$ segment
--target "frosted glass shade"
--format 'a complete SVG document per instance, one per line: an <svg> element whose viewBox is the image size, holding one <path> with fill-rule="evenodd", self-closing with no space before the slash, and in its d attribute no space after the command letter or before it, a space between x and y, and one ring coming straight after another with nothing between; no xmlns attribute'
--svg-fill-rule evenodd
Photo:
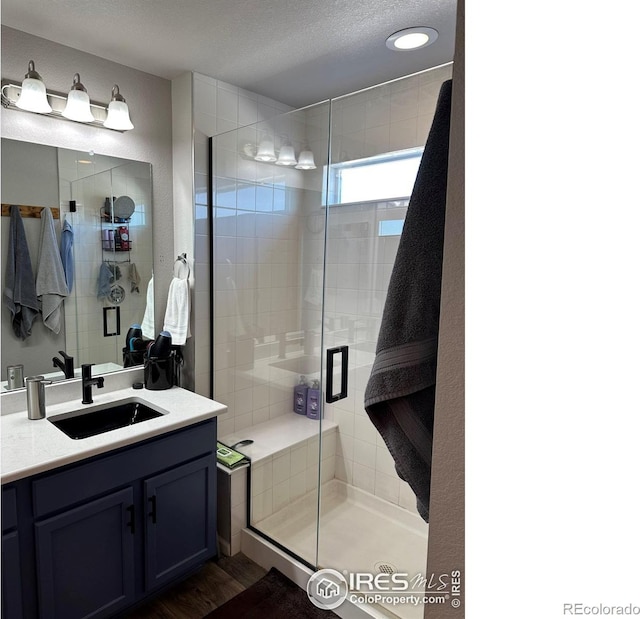
<svg viewBox="0 0 640 619"><path fill-rule="evenodd" d="M274 142L268 138L265 138L260 142L257 153L254 157L256 161L269 162L275 162L277 159L275 155Z"/></svg>
<svg viewBox="0 0 640 619"><path fill-rule="evenodd" d="M44 82L39 79L30 78L26 78L22 83L21 93L16 103L17 107L24 110L39 113L50 113L52 109L48 102L46 94L46 88Z"/></svg>
<svg viewBox="0 0 640 619"><path fill-rule="evenodd" d="M61 114L70 120L76 120L82 123L89 123L95 121L89 105L89 96L85 87L80 82L80 74L76 73L73 77L73 83L67 97L67 104Z"/></svg>
<svg viewBox="0 0 640 619"><path fill-rule="evenodd" d="M88 94L82 90L73 89L69 92L66 105L62 113L62 115L68 119L80 122L93 122L95 119L90 109L90 102Z"/></svg>
<svg viewBox="0 0 640 619"><path fill-rule="evenodd" d="M309 150L302 150L299 156L297 165L294 168L302 170L307 170L316 169L313 152Z"/></svg>
<svg viewBox="0 0 640 619"><path fill-rule="evenodd" d="M293 146L289 145L283 145L280 150L278 160L274 163L281 166L293 166L297 164L297 160L296 160Z"/></svg>
<svg viewBox="0 0 640 619"><path fill-rule="evenodd" d="M128 105L123 101L112 100L108 106L108 111L104 126L111 129L124 131L133 129L134 127L130 119Z"/></svg>

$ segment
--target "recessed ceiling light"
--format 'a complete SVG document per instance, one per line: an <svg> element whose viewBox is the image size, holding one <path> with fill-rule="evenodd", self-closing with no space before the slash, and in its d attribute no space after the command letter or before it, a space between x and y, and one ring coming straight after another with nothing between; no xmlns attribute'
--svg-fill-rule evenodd
<svg viewBox="0 0 640 619"><path fill-rule="evenodd" d="M431 44L437 39L438 33L435 29L426 27L413 27L398 31L389 36L386 41L386 45L389 49L402 51L418 49Z"/></svg>

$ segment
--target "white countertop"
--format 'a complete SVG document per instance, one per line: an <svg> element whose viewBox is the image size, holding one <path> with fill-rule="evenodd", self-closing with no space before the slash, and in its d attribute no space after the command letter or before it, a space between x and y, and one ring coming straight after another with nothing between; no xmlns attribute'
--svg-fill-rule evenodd
<svg viewBox="0 0 640 619"><path fill-rule="evenodd" d="M109 390L93 389L93 405L82 405L79 386L74 389L79 397L47 406L47 418L39 420L29 420L26 411L26 397L24 410L4 414L0 417L1 427L1 459L2 465L1 480L3 484L72 463L178 429L225 413L228 409L225 405L178 387L160 391L142 389L136 390L129 386ZM87 410L124 400L143 402L166 414L159 417L83 439L73 440L51 423L50 418L77 410Z"/></svg>

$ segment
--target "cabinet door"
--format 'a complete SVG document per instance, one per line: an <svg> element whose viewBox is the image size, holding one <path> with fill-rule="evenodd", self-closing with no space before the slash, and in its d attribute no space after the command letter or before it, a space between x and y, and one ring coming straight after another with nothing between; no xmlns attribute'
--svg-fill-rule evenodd
<svg viewBox="0 0 640 619"><path fill-rule="evenodd" d="M20 569L20 559L18 539L18 531L13 532L2 535L2 619L21 619L23 615L22 608L22 591Z"/></svg>
<svg viewBox="0 0 640 619"><path fill-rule="evenodd" d="M144 483L144 496L147 508L146 525L146 588L152 589L165 583L191 567L213 556L216 550L215 497L216 467L212 454L148 479Z"/></svg>
<svg viewBox="0 0 640 619"><path fill-rule="evenodd" d="M40 619L72 619L105 617L134 601L134 549L133 488L127 488L35 524Z"/></svg>

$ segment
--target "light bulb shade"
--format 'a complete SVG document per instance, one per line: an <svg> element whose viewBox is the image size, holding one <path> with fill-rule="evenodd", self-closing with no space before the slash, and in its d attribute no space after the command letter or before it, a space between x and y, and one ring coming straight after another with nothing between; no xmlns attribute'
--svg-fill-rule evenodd
<svg viewBox="0 0 640 619"><path fill-rule="evenodd" d="M24 110L39 113L50 113L52 109L48 102L45 85L41 77L35 70L34 60L30 60L28 64L28 71L22 84L20 95L16 103L17 107Z"/></svg>
<svg viewBox="0 0 640 619"><path fill-rule="evenodd" d="M104 123L104 126L111 129L124 131L133 129L134 127L130 120L128 107L124 98L119 91L119 87L117 84L112 87L112 98L107 111L107 117Z"/></svg>
<svg viewBox="0 0 640 619"><path fill-rule="evenodd" d="M86 90L80 81L80 77L77 72L74 76L72 86L67 98L67 102L62 114L66 118L80 122L91 122L95 120L90 108L90 101Z"/></svg>
<svg viewBox="0 0 640 619"><path fill-rule="evenodd" d="M302 170L307 170L316 169L314 158L312 151L308 150L301 151L299 156L297 165L294 168Z"/></svg>
<svg viewBox="0 0 640 619"><path fill-rule="evenodd" d="M269 138L264 138L259 145L257 154L255 156L255 161L268 162L274 162L278 159L275 155L274 142Z"/></svg>
<svg viewBox="0 0 640 619"><path fill-rule="evenodd" d="M279 156L276 162L275 161L276 165L285 166L295 166L297 163L295 156L294 150L293 146L287 144L282 146L279 153Z"/></svg>
<svg viewBox="0 0 640 619"><path fill-rule="evenodd" d="M50 113L52 109L47 100L45 84L40 79L28 78L23 81L20 95L15 105L23 110L45 114Z"/></svg>
<svg viewBox="0 0 640 619"><path fill-rule="evenodd" d="M113 100L109 103L108 108L107 117L104 123L104 127L116 130L126 131L134 128L129 116L129 110L126 102Z"/></svg>

